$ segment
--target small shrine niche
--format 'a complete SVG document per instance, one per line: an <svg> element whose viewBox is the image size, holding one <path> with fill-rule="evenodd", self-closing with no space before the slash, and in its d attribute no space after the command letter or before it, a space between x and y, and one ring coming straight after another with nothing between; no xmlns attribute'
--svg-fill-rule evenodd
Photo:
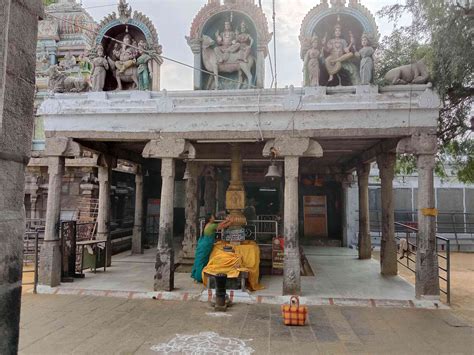
<svg viewBox="0 0 474 355"><path fill-rule="evenodd" d="M261 8L255 4L255 0L226 0L222 3L218 0L209 0L207 5L202 8L195 18L191 27L190 36L186 37L189 45L194 55L194 66L204 71L194 71L194 90L227 90L257 88L263 88L265 77L265 59L268 54L267 46L272 36L268 31L268 26L266 18Z"/></svg>
<svg viewBox="0 0 474 355"><path fill-rule="evenodd" d="M303 21L299 38L301 45L301 58L303 62L303 80L304 86L338 86L367 85L372 84L374 77L374 62L373 55L377 47L379 35L375 20L371 13L357 1L351 1L346 5L346 0L331 1L331 8L325 0L308 13Z"/></svg>
<svg viewBox="0 0 474 355"><path fill-rule="evenodd" d="M114 13L104 18L99 27L99 33L95 40L95 47L91 55L94 71L91 76L92 91L133 90L147 90L160 91L160 70L162 62L160 56L162 49L159 43L156 30L147 16L135 11L132 16L132 9L125 0L119 0L118 14Z"/></svg>

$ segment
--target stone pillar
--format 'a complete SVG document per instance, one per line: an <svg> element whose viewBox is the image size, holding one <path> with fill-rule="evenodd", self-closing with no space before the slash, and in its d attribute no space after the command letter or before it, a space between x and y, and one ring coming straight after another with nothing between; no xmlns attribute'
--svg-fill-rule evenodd
<svg viewBox="0 0 474 355"><path fill-rule="evenodd" d="M256 82L255 84L257 88L264 88L265 80L265 54L267 50L267 46L259 46L257 49L256 73Z"/></svg>
<svg viewBox="0 0 474 355"><path fill-rule="evenodd" d="M112 246L110 232L111 206L111 195L110 186L111 174L114 162L110 157L101 156L99 160L98 169L99 191L98 211L97 220L97 239L102 240L107 240L107 266L111 266L112 250Z"/></svg>
<svg viewBox="0 0 474 355"><path fill-rule="evenodd" d="M37 194L31 194L30 197L30 218L32 219L36 219L37 217L36 208L38 196Z"/></svg>
<svg viewBox="0 0 474 355"><path fill-rule="evenodd" d="M193 54L194 58L194 68L201 68L202 64L202 55L201 50L202 52L202 45L200 40L198 39L194 39L188 38L187 40ZM198 70L194 70L194 90L199 90L203 89L202 86L202 77L203 73L202 72Z"/></svg>
<svg viewBox="0 0 474 355"><path fill-rule="evenodd" d="M216 174L216 195L217 205L216 210L217 212L226 210L225 209L225 204L226 186L222 172Z"/></svg>
<svg viewBox="0 0 474 355"><path fill-rule="evenodd" d="M215 214L216 210L216 187L217 189L216 181L214 177L210 175L206 175L204 178L205 183L204 200L204 207L206 215Z"/></svg>
<svg viewBox="0 0 474 355"><path fill-rule="evenodd" d="M359 236L358 240L359 252L359 259L371 259L371 240L370 231L369 208L369 193L368 188L370 168L370 164L366 163L367 164L362 164L357 167L359 198Z"/></svg>
<svg viewBox="0 0 474 355"><path fill-rule="evenodd" d="M381 180L381 193L382 215L382 234L380 255L381 271L382 275L397 275L397 247L395 239L394 211L393 190L393 185L394 171L396 160L396 153L382 153L377 156L377 163Z"/></svg>
<svg viewBox="0 0 474 355"><path fill-rule="evenodd" d="M187 162L187 169L189 173L189 177L186 181L186 188L185 217L186 223L184 233L184 239L182 245L182 250L181 257L184 259L194 259L195 248L197 243L197 237L199 232L198 219L198 164L194 162Z"/></svg>
<svg viewBox="0 0 474 355"><path fill-rule="evenodd" d="M132 254L143 254L142 239L142 233L143 211L143 174L140 168L137 168L137 172L135 178L135 205L134 222L132 242Z"/></svg>
<svg viewBox="0 0 474 355"><path fill-rule="evenodd" d="M299 196L298 187L299 157L295 156L285 156L285 180L284 203L284 269L283 292L284 295L300 294L301 290L301 270L299 244L299 229L298 210L299 212L298 200Z"/></svg>
<svg viewBox="0 0 474 355"><path fill-rule="evenodd" d="M299 166L299 156L314 157L319 157L323 156L323 150L321 146L318 142L307 137L303 137L299 138L286 136L282 136L274 140L267 141L262 152L263 156L284 156L285 169L284 204L284 267L283 290L283 295L298 294L301 292L301 265L299 247L299 206L298 202L299 196L298 186Z"/></svg>
<svg viewBox="0 0 474 355"><path fill-rule="evenodd" d="M174 197L175 162L173 158L162 158L161 163L162 186L161 193L160 217L159 236L155 268L156 272L154 286L155 291L161 290L168 291L172 291L174 287L174 261L173 238L173 219Z"/></svg>
<svg viewBox="0 0 474 355"><path fill-rule="evenodd" d="M48 171L49 175L46 219L44 241L41 250L39 273L39 284L54 287L60 285L61 275L61 261L60 238L59 232L60 228L60 208L62 181L64 173L65 162L65 158L60 156L52 156L48 158Z"/></svg>
<svg viewBox="0 0 474 355"><path fill-rule="evenodd" d="M35 67L38 17L42 15L42 0L2 0L0 4L0 335L0 354L16 354L18 350L23 249L23 239L25 228L24 196L25 186L25 167L29 160L34 119L33 111L35 90Z"/></svg>
<svg viewBox="0 0 474 355"><path fill-rule="evenodd" d="M155 267L156 271L154 283L154 288L157 292L159 290L171 291L174 287L174 261L173 238L174 181L175 177L175 163L174 159L179 157L185 159L195 159L196 152L194 147L188 142L183 139L170 137L163 137L157 140L152 140L147 143L142 153L143 157L148 158L161 158L161 164L162 185L161 196L159 236Z"/></svg>
<svg viewBox="0 0 474 355"><path fill-rule="evenodd" d="M434 154L419 154L417 157L418 181L418 229L416 263L416 276L415 289L417 298L424 296L435 296L439 297L439 280L438 259L436 249L436 234L435 230L436 216L434 193L434 185L433 172L435 164L435 158Z"/></svg>
<svg viewBox="0 0 474 355"><path fill-rule="evenodd" d="M160 85L161 67L161 63L157 62L157 60L153 59L152 62L152 67L153 71L152 78L152 91L160 91Z"/></svg>

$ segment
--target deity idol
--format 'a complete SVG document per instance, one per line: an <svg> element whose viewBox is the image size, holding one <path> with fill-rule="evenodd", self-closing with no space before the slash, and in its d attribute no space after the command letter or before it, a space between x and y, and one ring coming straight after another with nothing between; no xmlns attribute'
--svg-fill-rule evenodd
<svg viewBox="0 0 474 355"><path fill-rule="evenodd" d="M234 53L239 51L241 45L236 39L236 33L232 30L231 23L227 20L224 24L224 31L220 33L217 31L215 35L216 39L216 43L217 45L214 50L218 59L218 64L224 63L228 61L230 57L230 53Z"/></svg>
<svg viewBox="0 0 474 355"><path fill-rule="evenodd" d="M324 47L324 52L329 55L325 58L325 66L329 74L329 82L333 80L334 75L338 75L339 80L339 84L341 84L341 76L342 72L346 72L349 74L352 85L357 85L359 82L359 74L355 65L350 61L355 55L350 51L354 46L354 38L351 32L349 32L350 38L350 43L348 44L346 40L341 37L342 33L342 28L339 23L335 25L334 37L328 41L326 41L327 36L325 35L322 42Z"/></svg>
<svg viewBox="0 0 474 355"><path fill-rule="evenodd" d="M141 55L137 58L138 70L138 84L139 82L138 89L141 90L150 90L151 86L152 70L152 58L147 52L147 45L145 41L140 41L138 45L139 49L139 54Z"/></svg>
<svg viewBox="0 0 474 355"><path fill-rule="evenodd" d="M305 86L319 86L320 70L320 60L322 55L321 51L319 47L319 38L316 36L314 36L311 41L311 47L306 53L304 59L304 80Z"/></svg>
<svg viewBox="0 0 474 355"><path fill-rule="evenodd" d="M240 48L239 48L241 56L240 55L240 60L247 63L249 58L254 40L247 31L247 26L246 24L243 20L240 27L240 32L236 34L236 42L240 44Z"/></svg>
<svg viewBox="0 0 474 355"><path fill-rule="evenodd" d="M91 81L92 87L92 91L103 91L106 76L106 72L109 68L108 62L104 55L104 49L102 45L97 46L97 56L92 59Z"/></svg>
<svg viewBox="0 0 474 355"><path fill-rule="evenodd" d="M373 56L375 50L371 45L370 40L367 34L363 34L361 40L362 47L359 51L354 54L361 58L360 67L360 77L362 85L367 85L371 83L373 78L374 65Z"/></svg>
<svg viewBox="0 0 474 355"><path fill-rule="evenodd" d="M114 56L120 60L115 61L115 65L119 73L124 73L127 69L136 65L136 61L137 53L135 49L129 46L132 44L132 37L128 34L126 34L123 39L124 44L119 45L117 43L113 51Z"/></svg>

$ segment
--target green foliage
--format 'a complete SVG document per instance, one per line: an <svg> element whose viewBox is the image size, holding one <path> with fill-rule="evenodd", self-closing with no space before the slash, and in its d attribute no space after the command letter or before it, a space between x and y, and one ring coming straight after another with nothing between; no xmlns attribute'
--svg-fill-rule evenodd
<svg viewBox="0 0 474 355"><path fill-rule="evenodd" d="M44 5L47 6L52 4L56 2L56 0L43 0Z"/></svg>
<svg viewBox="0 0 474 355"><path fill-rule="evenodd" d="M430 71L431 77L443 103L438 120L438 134L439 147L438 162L436 172L442 176L452 172L463 182L474 182L474 143L469 128L470 112L473 106L474 88L474 16L456 2L437 0L406 0L405 4L398 4L386 7L379 13L396 23L402 15L410 15L413 23L409 26L395 27L393 33L382 40L377 57L379 63L376 71L378 84L383 83L383 76L388 70L401 65L409 64L423 57ZM408 171L414 168L408 166L414 162L403 157L399 167Z"/></svg>
<svg viewBox="0 0 474 355"><path fill-rule="evenodd" d="M412 175L416 170L416 160L414 156L405 154L401 154L396 158L398 158L396 164L395 171L396 175L400 175L407 176Z"/></svg>
<svg viewBox="0 0 474 355"><path fill-rule="evenodd" d="M439 158L439 161L442 163L443 167L448 167L454 170L459 181L466 183L472 183L474 180L474 140L472 139L461 141L454 141L442 147Z"/></svg>

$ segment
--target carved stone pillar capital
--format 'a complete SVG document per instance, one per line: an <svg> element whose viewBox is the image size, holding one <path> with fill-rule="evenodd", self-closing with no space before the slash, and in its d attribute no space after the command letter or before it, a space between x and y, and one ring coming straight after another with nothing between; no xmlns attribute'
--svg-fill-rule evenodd
<svg viewBox="0 0 474 355"><path fill-rule="evenodd" d="M179 158L177 157L192 159L196 158L196 151L194 146L190 142L185 140L181 138L167 137L163 137L156 140L152 140L148 142L144 149L142 153L143 157L148 158Z"/></svg>
<svg viewBox="0 0 474 355"><path fill-rule="evenodd" d="M386 152L388 153L382 153L378 155L377 155L376 159L379 170L380 179L393 180L395 171L396 158L396 154L391 152Z"/></svg>
<svg viewBox="0 0 474 355"><path fill-rule="evenodd" d="M65 137L54 137L46 139L46 143L45 156L49 156L51 157L55 156L74 157L80 157L82 152L81 146L76 142L73 141L73 139Z"/></svg>
<svg viewBox="0 0 474 355"><path fill-rule="evenodd" d="M404 138L397 144L397 153L405 154L424 155L422 154L430 155L434 155L437 150L437 139L436 135L423 132L418 132L409 137Z"/></svg>
<svg viewBox="0 0 474 355"><path fill-rule="evenodd" d="M108 155L102 154L98 157L97 164L100 167L104 167L112 169L116 167L117 165L117 159L114 157Z"/></svg>
<svg viewBox="0 0 474 355"><path fill-rule="evenodd" d="M272 153L278 156L294 156L317 157L323 157L323 150L320 144L316 141L307 137L298 137L282 136L273 140L267 141L264 148L262 152L263 156L270 156Z"/></svg>
<svg viewBox="0 0 474 355"><path fill-rule="evenodd" d="M357 171L357 175L359 178L362 177L369 176L370 172L370 163L361 163L356 166Z"/></svg>

